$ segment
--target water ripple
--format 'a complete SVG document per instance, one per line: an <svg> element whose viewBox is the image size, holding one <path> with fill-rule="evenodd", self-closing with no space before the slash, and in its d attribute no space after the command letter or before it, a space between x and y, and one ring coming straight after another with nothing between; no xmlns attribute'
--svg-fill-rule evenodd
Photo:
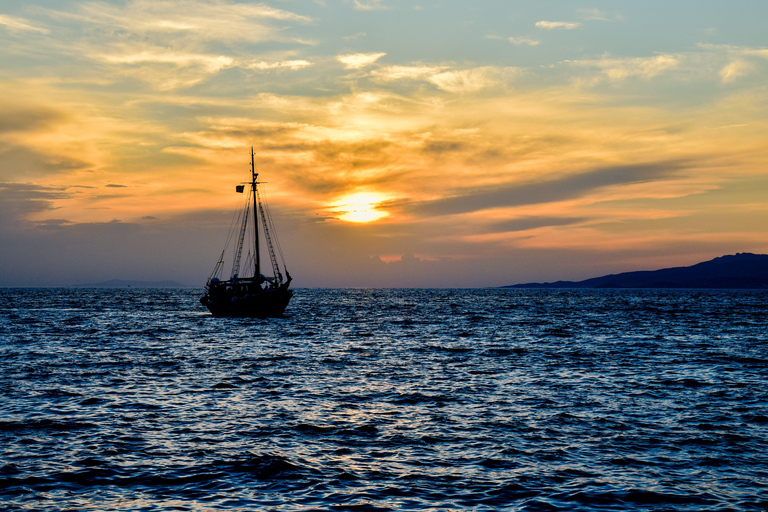
<svg viewBox="0 0 768 512"><path fill-rule="evenodd" d="M768 463L763 455L768 442L766 292L607 290L298 290L285 319L214 319L199 307L194 290L0 289L0 501L6 510L459 510L714 510L768 510Z"/></svg>

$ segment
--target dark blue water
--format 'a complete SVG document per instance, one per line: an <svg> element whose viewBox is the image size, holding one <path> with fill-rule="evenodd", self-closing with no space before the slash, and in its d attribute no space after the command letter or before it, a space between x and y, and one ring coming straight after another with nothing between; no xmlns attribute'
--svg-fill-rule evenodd
<svg viewBox="0 0 768 512"><path fill-rule="evenodd" d="M0 508L7 510L504 510L537 511L572 510L768 510L768 292L497 290L298 290L284 320L214 319L197 302L199 292L191 290L0 289Z"/></svg>

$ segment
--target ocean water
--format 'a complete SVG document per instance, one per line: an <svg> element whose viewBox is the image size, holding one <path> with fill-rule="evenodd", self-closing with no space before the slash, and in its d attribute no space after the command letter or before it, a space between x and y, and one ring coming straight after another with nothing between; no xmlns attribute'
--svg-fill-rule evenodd
<svg viewBox="0 0 768 512"><path fill-rule="evenodd" d="M608 511L768 510L768 291L617 290L297 290L284 319L214 319L196 302L201 291L164 289L0 289L0 507L4 510L205 510L346 511L421 510Z"/></svg>

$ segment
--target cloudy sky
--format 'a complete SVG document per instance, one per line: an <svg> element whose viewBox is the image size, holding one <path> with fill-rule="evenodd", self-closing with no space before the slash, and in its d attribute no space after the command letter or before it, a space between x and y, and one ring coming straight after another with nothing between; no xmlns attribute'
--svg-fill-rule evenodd
<svg viewBox="0 0 768 512"><path fill-rule="evenodd" d="M608 273L690 264L735 252L768 253L768 39L765 33L768 5L764 0L536 1L289 0L260 2L218 0L4 0L0 6L0 286L67 285L111 279L172 280L203 286L221 250L238 197L233 187L248 176L249 146L253 146L295 286L492 286L521 282L587 278Z"/></svg>

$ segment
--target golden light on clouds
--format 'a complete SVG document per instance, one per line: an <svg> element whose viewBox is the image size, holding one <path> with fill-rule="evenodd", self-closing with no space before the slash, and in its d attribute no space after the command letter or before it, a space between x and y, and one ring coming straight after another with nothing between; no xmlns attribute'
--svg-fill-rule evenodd
<svg viewBox="0 0 768 512"><path fill-rule="evenodd" d="M730 18L743 23L729 27L717 16L694 17L680 6L666 13L676 32L650 39L647 13L634 6L598 3L593 10L529 9L500 3L493 17L479 9L471 24L458 4L406 8L387 1L302 3L177 0L75 1L60 7L36 0L0 7L0 84L5 92L0 123L0 217L6 230L40 237L41 229L62 235L115 227L112 222L170 233L191 230L226 216L232 202L232 186L248 173L250 145L273 206L308 274L338 277L344 268L357 268L362 276L410 269L439 280L449 262L473 262L489 270L477 285L486 285L504 272L517 272L520 255L542 250L567 268L571 261L638 262L640 252L697 257L742 251L768 251L768 238L754 226L768 225L766 209L743 207L765 201L768 133L768 50L754 21L762 15L733 5ZM325 271L312 272L313 262L300 248L310 240L315 254L326 250ZM712 210L732 212L716 224L710 217ZM542 258L530 256L530 272ZM413 256L392 261L391 254Z"/></svg>
<svg viewBox="0 0 768 512"><path fill-rule="evenodd" d="M344 64L347 69L359 69L371 65L377 61L377 60L386 55L386 53L359 53L355 54L350 54L337 56L337 60Z"/></svg>
<svg viewBox="0 0 768 512"><path fill-rule="evenodd" d="M390 212L380 209L381 205L385 200L385 196L372 192L359 192L348 195L339 198L331 208L337 218L343 221L357 223L367 223L376 221L388 216Z"/></svg>
<svg viewBox="0 0 768 512"><path fill-rule="evenodd" d="M583 25L578 22L549 21L540 21L535 23L535 27L548 30L555 29L560 29L571 30L579 28Z"/></svg>

